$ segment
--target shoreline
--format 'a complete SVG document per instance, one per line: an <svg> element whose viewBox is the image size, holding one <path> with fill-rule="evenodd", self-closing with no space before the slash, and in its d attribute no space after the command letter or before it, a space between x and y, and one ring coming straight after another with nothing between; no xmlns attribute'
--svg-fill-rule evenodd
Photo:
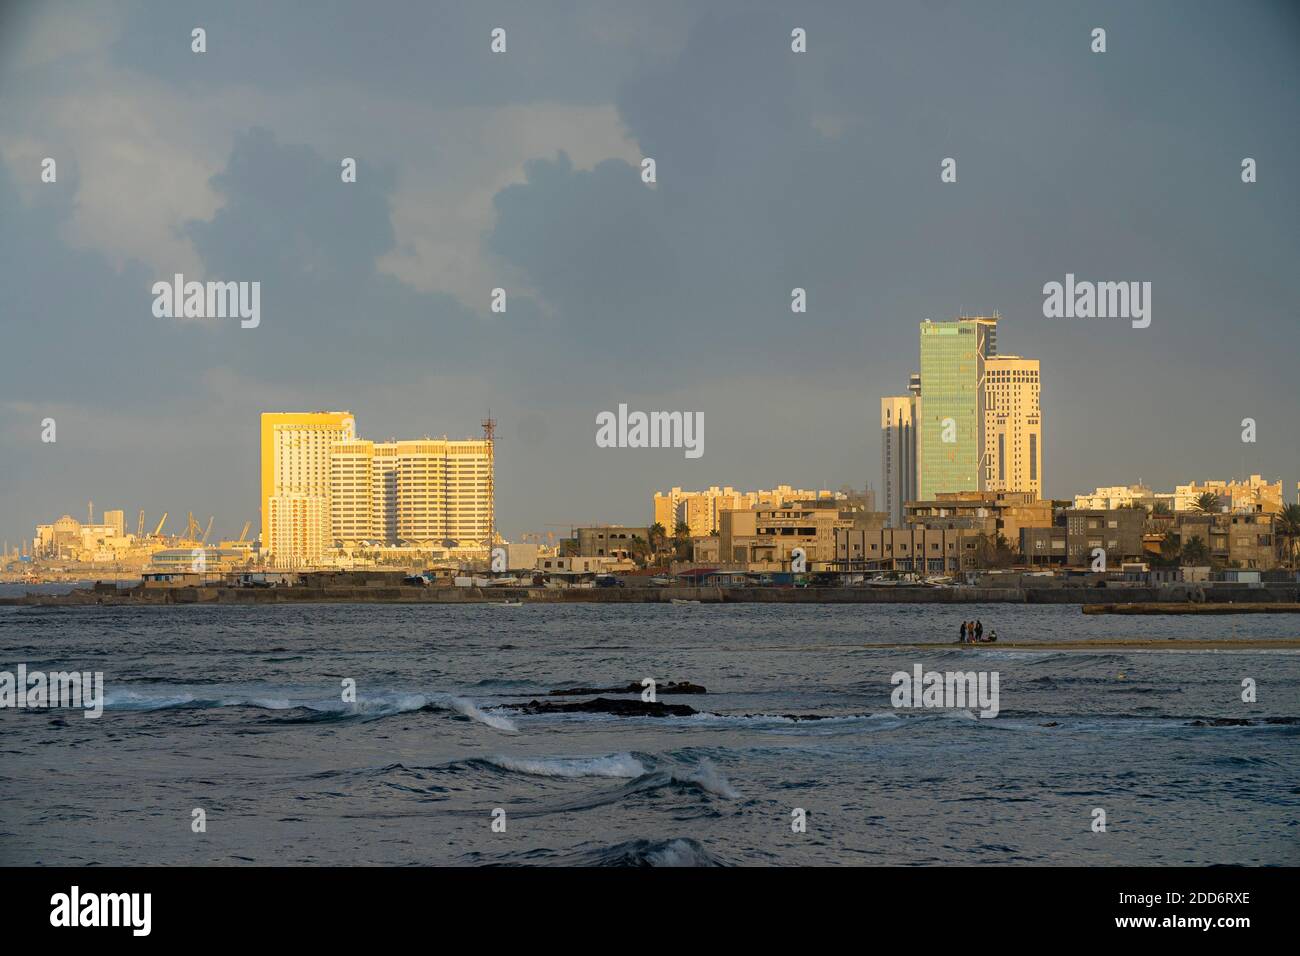
<svg viewBox="0 0 1300 956"><path fill-rule="evenodd" d="M177 586L120 588L108 581L64 594L28 593L24 596L0 598L0 606L165 606L201 604L248 605L318 603L378 604L504 604L508 601L530 606L578 603L650 603L674 606L689 614L692 607L721 604L1078 604L1084 614L1173 615L1235 614L1300 614L1300 586L1289 584L1247 588L1230 586L1097 588L1093 587L997 588L905 586L891 587L609 587L593 588L364 586L284 587Z"/></svg>

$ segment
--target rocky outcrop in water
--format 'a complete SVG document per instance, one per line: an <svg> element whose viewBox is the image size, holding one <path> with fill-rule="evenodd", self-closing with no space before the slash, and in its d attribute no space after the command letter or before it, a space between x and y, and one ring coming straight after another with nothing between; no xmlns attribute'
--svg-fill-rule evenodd
<svg viewBox="0 0 1300 956"><path fill-rule="evenodd" d="M618 716L649 716L656 717L679 716L692 716L699 712L685 704L668 704L656 701L652 702L642 701L639 697L631 700L598 697L590 700L562 702L534 700L515 706L521 713L531 715L561 713L603 713Z"/></svg>
<svg viewBox="0 0 1300 956"><path fill-rule="evenodd" d="M548 693L549 696L582 696L608 694L640 694L644 689L639 681L631 681L626 686L598 688L584 687L553 690ZM704 694L708 691L702 686L685 681L683 682L674 682L656 683L656 695L673 694Z"/></svg>

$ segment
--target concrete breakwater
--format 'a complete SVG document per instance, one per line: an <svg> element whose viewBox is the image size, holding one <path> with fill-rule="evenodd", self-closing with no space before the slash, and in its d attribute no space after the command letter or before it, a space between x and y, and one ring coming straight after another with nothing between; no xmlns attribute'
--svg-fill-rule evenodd
<svg viewBox="0 0 1300 956"><path fill-rule="evenodd" d="M1236 601L1220 603L1182 603L1154 602L1148 603L1088 604L1082 609L1085 614L1159 615L1212 615L1262 613L1269 614L1300 614L1300 603L1278 601L1274 602Z"/></svg>
<svg viewBox="0 0 1300 956"><path fill-rule="evenodd" d="M1236 586L1090 587L998 588L902 586L898 587L629 587L573 588L369 586L277 587L258 588L214 586L152 587L119 588L104 584L62 595L29 594L23 597L0 599L0 604L34 606L134 606L211 604L356 603L445 604L523 602L527 604L585 603L671 603L678 600L702 603L862 604L887 603L952 604L1024 603L1094 605L1111 609L1151 606L1152 611L1099 611L1090 606L1087 613L1208 613L1225 606L1243 614L1256 607L1276 613L1300 613L1300 585L1275 585L1247 588ZM1171 612L1156 607L1183 609Z"/></svg>

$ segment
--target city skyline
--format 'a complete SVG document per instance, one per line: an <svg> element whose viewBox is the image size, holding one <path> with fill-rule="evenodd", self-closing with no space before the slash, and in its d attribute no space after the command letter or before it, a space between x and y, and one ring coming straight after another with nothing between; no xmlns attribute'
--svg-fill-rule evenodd
<svg viewBox="0 0 1300 956"><path fill-rule="evenodd" d="M954 4L871 11L808 9L809 58L792 62L781 10L697 12L688 5L538 13L519 3L493 12L512 22L512 55L495 62L472 41L492 25L480 11L448 9L435 24L416 5L394 5L382 31L351 10L322 10L329 34L304 35L288 11L260 11L256 37L242 32L251 6L10 7L0 22L0 78L0 309L6 323L0 538L26 540L32 525L102 498L128 511L216 514L223 538L256 517L258 451L246 429L263 408L363 408L384 434L462 434L490 408L503 424L496 451L499 529L509 537L545 524L642 519L640 503L658 487L874 486L880 473L877 398L900 391L919 320L997 308L1017 354L1038 356L1053 374L1042 412L1053 433L1044 496L1063 499L1096 486L1140 479L1167 488L1194 475L1300 477L1298 387L1284 343L1294 321L1294 297L1279 278L1297 257L1294 124L1276 122L1293 105L1295 16L1283 7L1254 7L1247 17L1164 4L1099 8L1112 42L1105 56L1090 53L1083 15L1024 3L978 13ZM592 416L619 405L700 410L711 422L708 452L696 462L667 451L596 448ZM1151 323L1044 316L1043 286L1068 276L1151 282ZM197 281L260 282L260 322L158 317L151 286L179 274ZM189 30L202 19L213 41L202 58L188 51ZM446 55L393 57L392 36ZM927 36L928 56L903 55L897 36ZM739 85L756 94L745 114L728 110ZM659 161L653 190L639 180L641 157ZM972 48L998 69L969 70L962 61ZM341 158L356 158L357 182L339 182ZM1258 160L1258 181L1241 182L1242 157ZM58 181L41 182L42 158L58 159ZM793 287L807 290L807 312L790 313ZM496 287L509 291L507 312L490 311ZM40 441L45 418L58 422L58 442ZM944 157L956 157L956 181L939 179ZM1242 442L1243 419L1258 423L1257 441ZM954 230L984 223L977 243Z"/></svg>

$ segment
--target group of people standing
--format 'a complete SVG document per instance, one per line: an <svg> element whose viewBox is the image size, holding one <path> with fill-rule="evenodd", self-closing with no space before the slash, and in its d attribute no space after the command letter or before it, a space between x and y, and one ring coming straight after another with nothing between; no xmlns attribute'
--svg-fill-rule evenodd
<svg viewBox="0 0 1300 956"><path fill-rule="evenodd" d="M959 643L978 643L985 642L983 635L983 626L981 620L974 620L961 622ZM996 641L996 636L995 632L990 632L989 642Z"/></svg>

